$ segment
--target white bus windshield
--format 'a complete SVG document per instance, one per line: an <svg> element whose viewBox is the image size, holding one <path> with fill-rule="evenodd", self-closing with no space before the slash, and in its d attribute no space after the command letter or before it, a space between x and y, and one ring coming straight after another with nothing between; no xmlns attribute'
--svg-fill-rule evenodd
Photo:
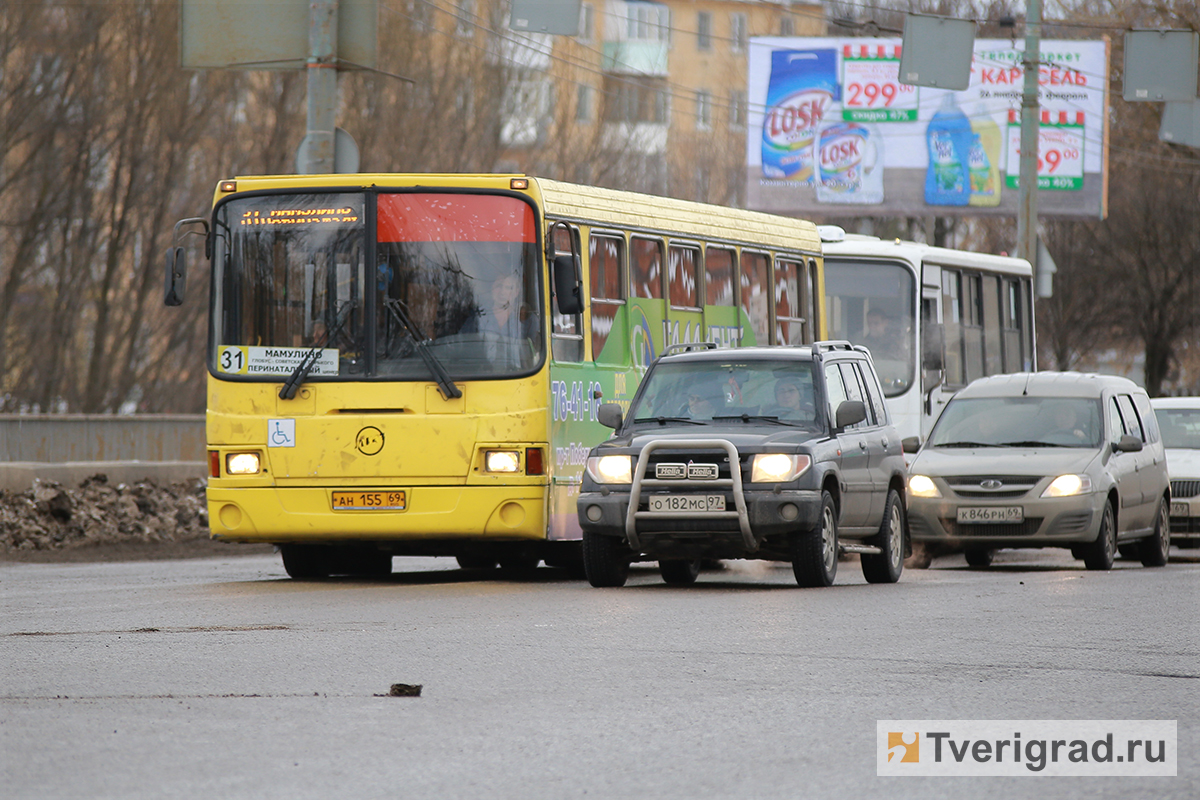
<svg viewBox="0 0 1200 800"><path fill-rule="evenodd" d="M829 338L864 345L870 350L885 396L896 397L906 392L913 384L915 369L916 300L914 275L900 263L876 262L827 257L825 261L825 284Z"/></svg>

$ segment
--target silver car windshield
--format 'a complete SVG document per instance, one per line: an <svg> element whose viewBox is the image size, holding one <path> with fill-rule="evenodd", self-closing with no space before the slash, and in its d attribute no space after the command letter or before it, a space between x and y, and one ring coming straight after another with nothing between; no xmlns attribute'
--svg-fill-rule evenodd
<svg viewBox="0 0 1200 800"><path fill-rule="evenodd" d="M1103 430L1100 400L1091 398L1043 397L1004 397L1000 398L954 398L940 417L930 435L929 446L946 448L959 447L1067 447L1094 448L1100 445Z"/></svg>

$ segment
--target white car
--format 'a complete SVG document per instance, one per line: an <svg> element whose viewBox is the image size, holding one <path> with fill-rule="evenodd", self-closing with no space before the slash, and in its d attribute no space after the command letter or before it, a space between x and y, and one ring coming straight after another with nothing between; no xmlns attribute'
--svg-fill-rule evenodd
<svg viewBox="0 0 1200 800"><path fill-rule="evenodd" d="M1165 445L1171 493L1170 518L1172 540L1178 547L1200 547L1200 397L1185 398L1156 398L1151 400Z"/></svg>

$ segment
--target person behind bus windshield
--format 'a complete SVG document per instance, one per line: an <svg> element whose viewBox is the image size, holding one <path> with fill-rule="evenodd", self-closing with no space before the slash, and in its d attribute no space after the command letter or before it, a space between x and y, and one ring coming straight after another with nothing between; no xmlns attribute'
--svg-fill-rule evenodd
<svg viewBox="0 0 1200 800"><path fill-rule="evenodd" d="M894 329L891 318L879 309L875 308L869 311L866 316L866 329L860 343L867 347L871 352L872 356L879 358L899 358L901 350L901 338L902 334Z"/></svg>
<svg viewBox="0 0 1200 800"><path fill-rule="evenodd" d="M494 333L510 339L527 339L536 340L538 335L537 316L529 311L521 302L522 296L522 286L517 274L508 271L495 278L491 285L491 304L485 309L480 309L464 323L461 333Z"/></svg>

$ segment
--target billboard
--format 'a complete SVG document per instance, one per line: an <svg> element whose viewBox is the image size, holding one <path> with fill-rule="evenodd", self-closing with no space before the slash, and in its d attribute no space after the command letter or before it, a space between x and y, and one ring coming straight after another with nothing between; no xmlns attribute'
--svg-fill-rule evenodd
<svg viewBox="0 0 1200 800"><path fill-rule="evenodd" d="M1020 109L1024 79L1020 41L976 39L968 89L953 91L901 84L898 79L901 38L808 38L752 37L748 63L747 208L774 213L820 217L887 216L1016 215L1018 204ZM1107 212L1107 107L1109 46L1107 41L1042 40L1039 76L1039 216L1103 218Z"/></svg>

